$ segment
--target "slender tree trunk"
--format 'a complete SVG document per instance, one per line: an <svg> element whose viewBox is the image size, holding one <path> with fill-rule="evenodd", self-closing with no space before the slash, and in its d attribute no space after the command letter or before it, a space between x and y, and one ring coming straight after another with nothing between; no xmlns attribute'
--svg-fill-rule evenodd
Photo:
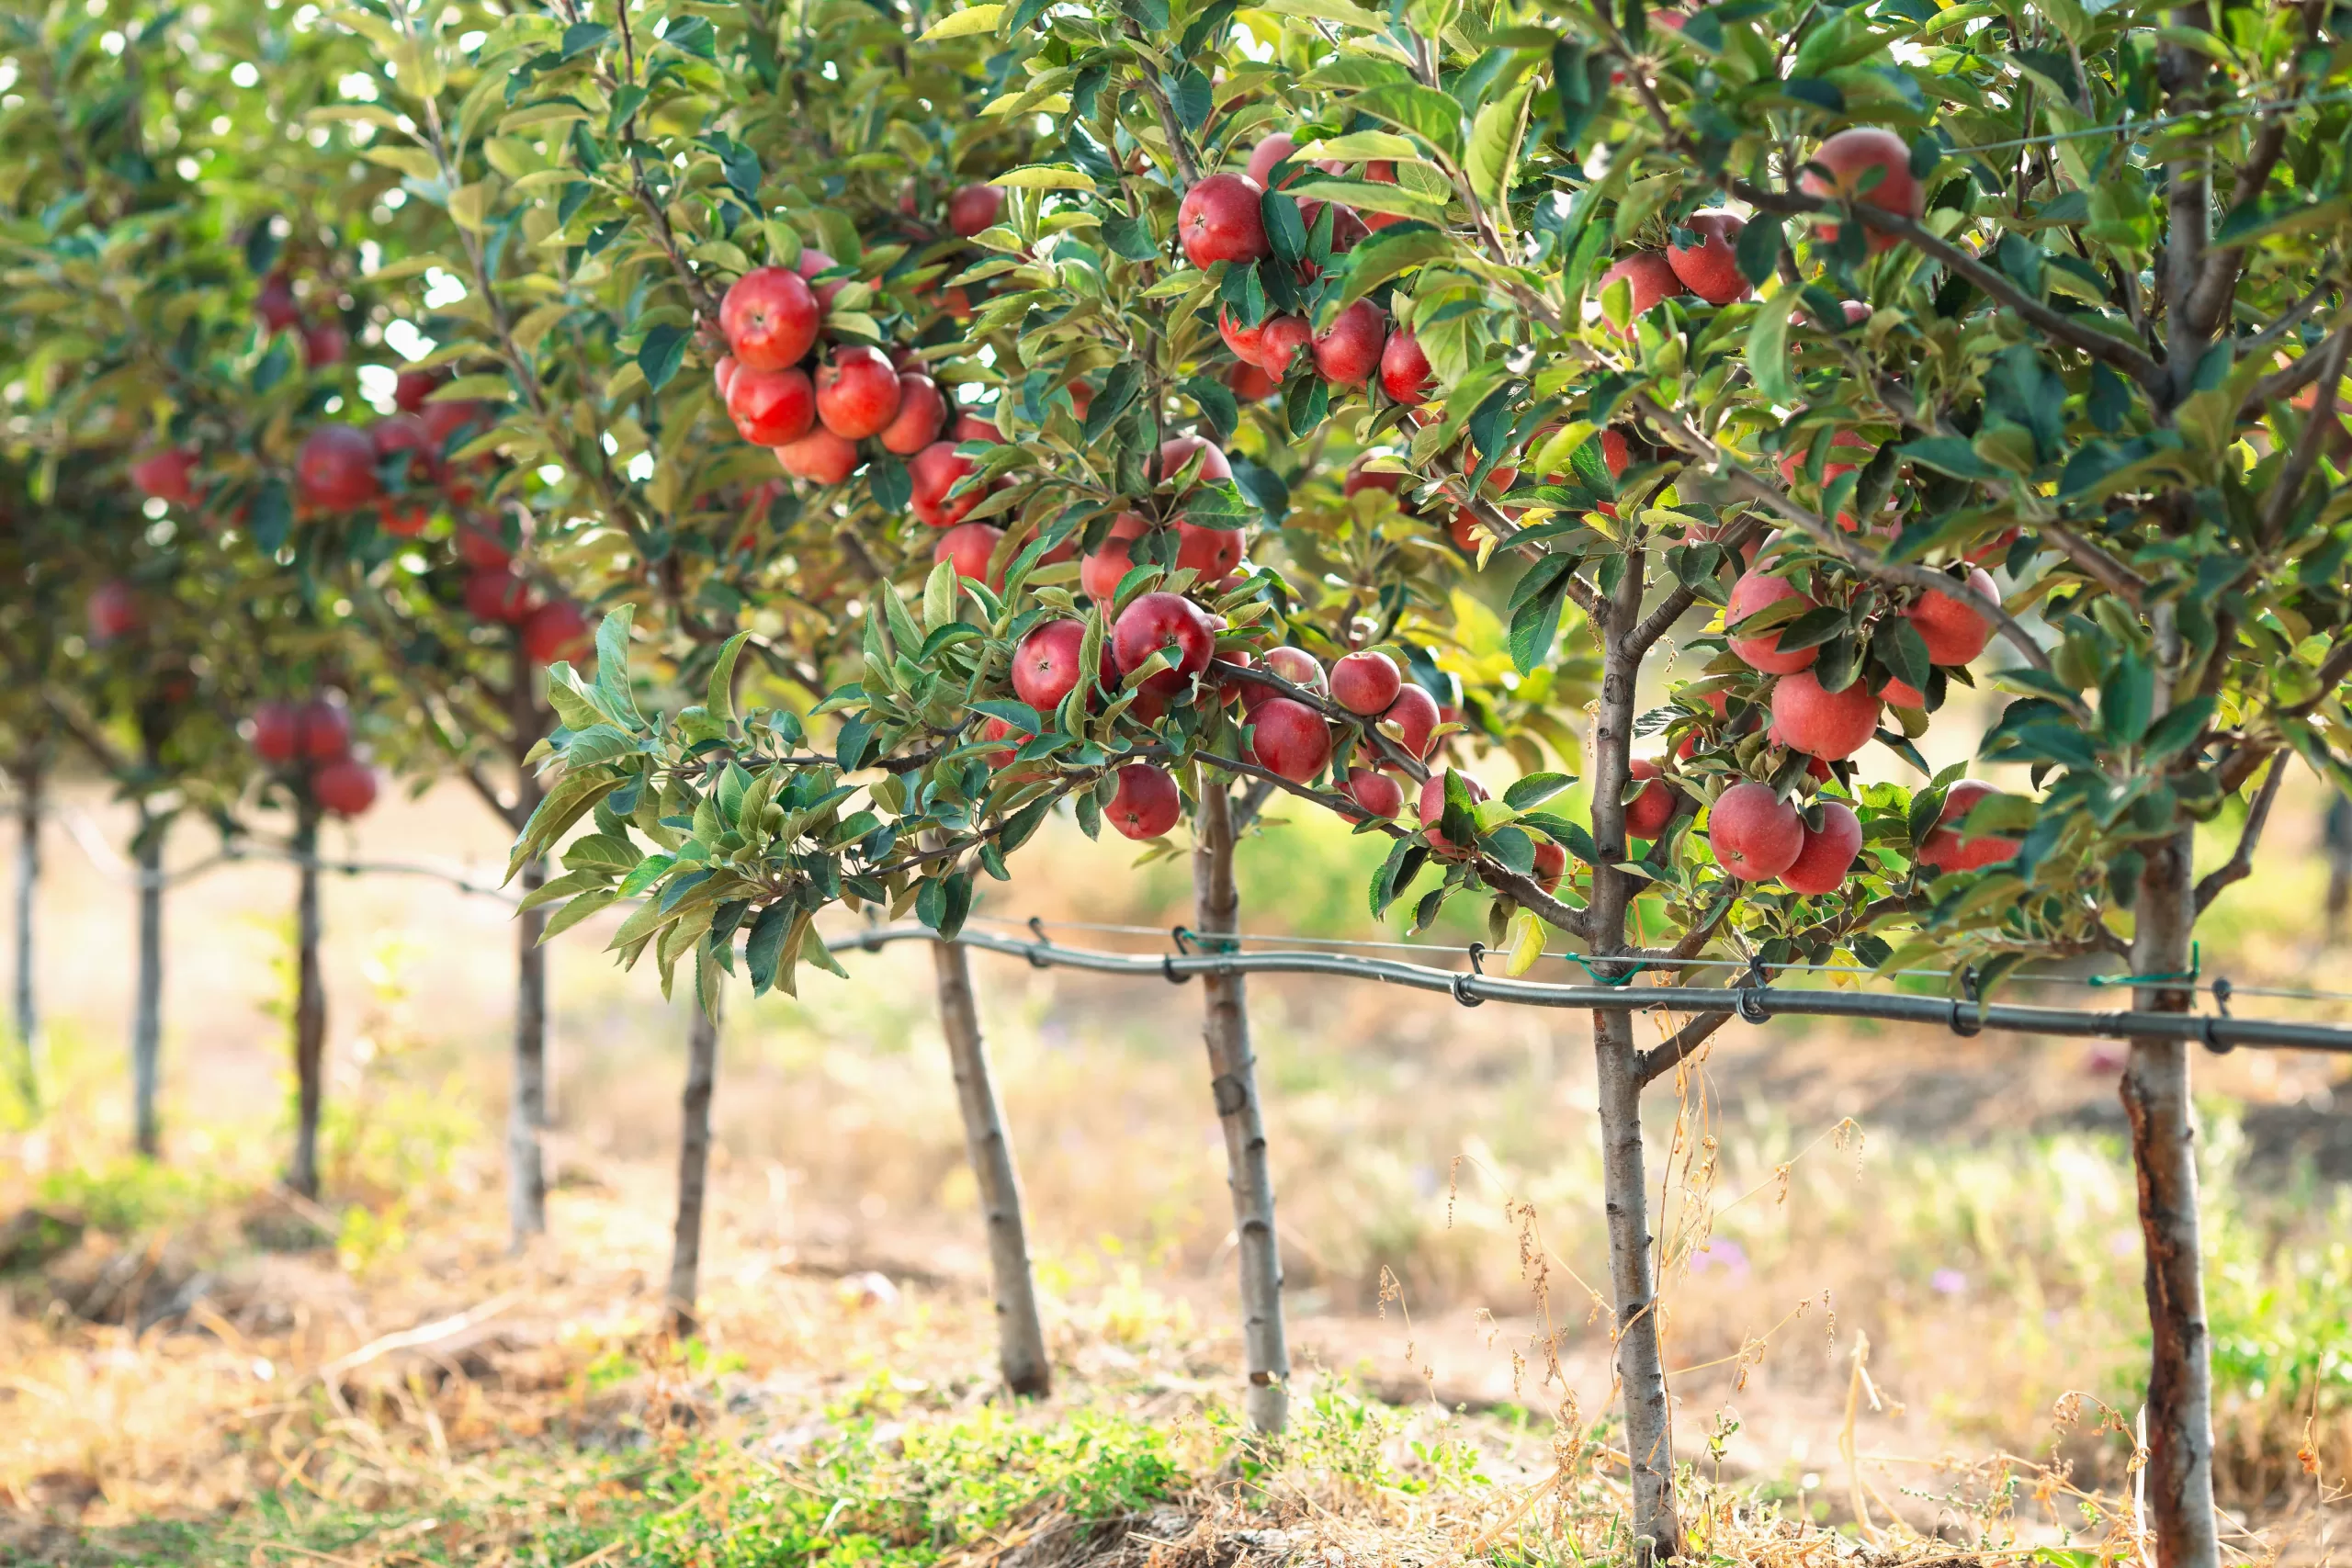
<svg viewBox="0 0 2352 1568"><path fill-rule="evenodd" d="M2212 1484L2210 1342L2202 1290L2198 1180L2188 1044L2177 1040L2137 1039L2131 1044L2120 1091L2131 1129L2145 1257L2145 1287L2154 1349L2148 1384L2146 1492L2159 1568L2217 1568L2219 1551ZM2182 975L2189 968L2193 924L2192 829L2186 827L2150 854L2138 896L2132 964L2140 975ZM2188 1011L2193 996L2188 987L2140 986L2134 1006L2149 1011Z"/></svg>
<svg viewBox="0 0 2352 1568"><path fill-rule="evenodd" d="M1214 1101L1224 1131L1237 1242L1246 1372L1245 1412L1254 1431L1278 1434L1285 1425L1290 1369L1281 1295L1283 1279L1267 1145L1254 1073L1244 976L1203 976L1205 1006L1204 1040L1213 1078ZM1234 872L1235 834L1229 795L1222 784L1205 784L1199 802L1193 864L1197 933L1211 946L1239 929L1239 897Z"/></svg>
<svg viewBox="0 0 2352 1568"><path fill-rule="evenodd" d="M547 1229L543 1134L548 1124L547 1061L547 954L540 943L548 917L543 909L533 909L517 919L517 968L510 1102L507 1130L510 1247L516 1252ZM533 665L517 639L512 669L508 698L511 741L516 746L516 793L510 824L519 832L539 803L540 792L534 773L519 761L545 728L536 700ZM526 895L545 885L548 868L544 857L526 864L521 877Z"/></svg>
<svg viewBox="0 0 2352 1568"><path fill-rule="evenodd" d="M688 1069L682 1102L682 1133L673 1256L667 1290L666 1311L672 1333L681 1337L694 1334L698 1326L695 1314L710 1136L710 1110L718 1055L718 1022L695 1002L691 1012Z"/></svg>
<svg viewBox="0 0 2352 1568"><path fill-rule="evenodd" d="M290 1189L307 1198L315 1199L319 1193L318 1137L322 1100L326 1018L321 960L321 909L317 861L320 818L317 807L305 800L299 809L294 848L300 859L297 918L298 987L295 1011L295 1048L298 1088L298 1121L295 1150L287 1179Z"/></svg>
<svg viewBox="0 0 2352 1568"><path fill-rule="evenodd" d="M1050 1369L1037 1307L1014 1159L992 1082L970 978L967 951L959 942L933 942L939 1004L956 1087L969 1159L978 1190L989 1244L1001 1374L1008 1388L1017 1394L1043 1397L1050 1392Z"/></svg>
<svg viewBox="0 0 2352 1568"><path fill-rule="evenodd" d="M28 1113L38 1111L40 1102L39 1026L35 970L35 925L37 895L40 879L43 774L38 763L28 763L17 773L18 840L15 887L15 944L12 1000L17 1057L14 1065L18 1092Z"/></svg>
<svg viewBox="0 0 2352 1568"><path fill-rule="evenodd" d="M2324 817L2323 840L2330 874L2325 898L2325 941L2331 946L2342 940L2347 906L2352 904L2352 797L2339 794L2332 796Z"/></svg>
<svg viewBox="0 0 2352 1568"><path fill-rule="evenodd" d="M160 1156L160 1125L158 1106L163 974L164 843L169 823L151 818L142 803L134 847L138 875L138 969L130 1046L136 1146L141 1155L152 1160Z"/></svg>
<svg viewBox="0 0 2352 1568"><path fill-rule="evenodd" d="M507 1124L510 1249L520 1252L531 1237L547 1230L542 1133L545 1127L546 951L539 943L546 921L545 909L532 909L517 919L517 987L514 1031L512 1088ZM520 880L526 896L544 885L547 863L541 859L526 863Z"/></svg>
<svg viewBox="0 0 2352 1568"><path fill-rule="evenodd" d="M1650 1222L1647 1213L1637 1047L1630 1011L1596 1010L1593 1018L1600 1116L1604 1156L1604 1193L1616 1331L1615 1362L1623 1395L1636 1562L1661 1562L1679 1553L1682 1543L1674 1490L1671 1407L1661 1351ZM1613 637L1605 662L1592 750L1593 834L1597 849L1592 903L1595 954L1623 952L1627 912L1635 887L1615 865L1628 857L1623 798L1629 779L1640 651L1618 648ZM1639 612L1643 562L1636 557L1610 608L1611 625L1631 626Z"/></svg>

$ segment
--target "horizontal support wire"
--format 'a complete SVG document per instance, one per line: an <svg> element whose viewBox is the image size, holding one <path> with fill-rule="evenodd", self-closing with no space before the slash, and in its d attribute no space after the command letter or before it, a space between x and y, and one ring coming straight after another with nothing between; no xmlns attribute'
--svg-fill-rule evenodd
<svg viewBox="0 0 2352 1568"><path fill-rule="evenodd" d="M1737 1014L1752 1023L1781 1016L1838 1017L1914 1022L1973 1034L1980 1029L2066 1037L2183 1040L2223 1052L2239 1046L2313 1050L2352 1055L2352 1028L2212 1014L2085 1010L1880 994L1743 986L1710 987L1562 985L1496 976L1389 959L1295 951L1133 954L1072 947L1046 939L1022 940L967 928L953 940L970 948L1024 958L1033 965L1179 982L1202 975L1314 974L1383 983L1450 995L1466 1006L1493 1001L1581 1010L1658 1010L1691 1014ZM835 953L853 948L870 952L898 942L939 940L936 932L919 924L876 925L827 939Z"/></svg>

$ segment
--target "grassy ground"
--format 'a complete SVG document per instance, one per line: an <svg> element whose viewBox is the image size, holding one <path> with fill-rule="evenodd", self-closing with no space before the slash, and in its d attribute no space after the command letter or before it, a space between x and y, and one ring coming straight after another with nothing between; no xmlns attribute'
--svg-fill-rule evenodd
<svg viewBox="0 0 2352 1568"><path fill-rule="evenodd" d="M557 954L558 1176L550 1238L507 1258L496 1144L509 944L503 910L422 882L335 882L330 892L333 1082L326 1210L304 1210L269 1191L281 1147L281 869L232 869L174 899L166 1165L122 1162L122 893L58 842L43 930L55 1104L0 1151L0 1222L30 1205L81 1222L79 1241L9 1279L0 1362L0 1562L804 1563L1125 1555L1158 1563L1318 1552L1399 1561L1605 1556L1614 1530L1607 1337L1593 1311L1602 1254L1589 1061L1578 1019L1306 983L1253 991L1300 1364L1300 1430L1273 1450L1233 1431L1228 1220L1190 989L1123 987L975 961L1030 1206L1060 1388L1046 1406L1008 1411L990 1398L982 1258L922 954L897 949L729 1021L702 1341L679 1347L657 1335L684 1019L575 941ZM2134 1202L2104 1047L1776 1028L1730 1032L1657 1112L1651 1134L1679 1444L1712 1555L1729 1562L1818 1555L1834 1531L1873 1558L1969 1547L2128 1549L2129 1427L2143 1372ZM2199 1066L2208 1100L2208 1221L2226 1494L2250 1555L2322 1561L2346 1520L2329 1486L2352 1467L2352 1218L2339 1069L2313 1057L2246 1053ZM1181 915L1182 874L1070 836L989 906L1000 913L1163 925ZM2317 905L2312 858L2286 833L2206 950L2244 980L2324 974L2329 961L2296 920ZM1246 867L1259 928L1357 936L1362 846L1313 831ZM370 844L488 860L500 835L462 800L439 795L369 823Z"/></svg>

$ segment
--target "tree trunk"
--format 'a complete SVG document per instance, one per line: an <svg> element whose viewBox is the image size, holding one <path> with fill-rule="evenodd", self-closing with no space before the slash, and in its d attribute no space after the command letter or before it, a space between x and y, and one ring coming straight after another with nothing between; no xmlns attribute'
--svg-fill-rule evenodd
<svg viewBox="0 0 2352 1568"><path fill-rule="evenodd" d="M1213 1078L1214 1101L1224 1130L1238 1252L1246 1372L1245 1414L1258 1433L1278 1433L1285 1427L1289 1362L1281 1298L1282 1272L1266 1139L1255 1080L1243 976L1204 976L1204 1040ZM1206 784L1198 805L1193 865L1197 933L1212 949L1221 947L1219 938L1238 931L1238 893L1234 873L1235 835L1229 797L1223 784Z"/></svg>
<svg viewBox="0 0 2352 1568"><path fill-rule="evenodd" d="M17 773L18 840L15 888L15 945L13 980L13 1019L17 1048L16 1074L18 1092L28 1114L38 1111L40 1102L40 1077L38 1046L39 1024L35 975L35 908L40 871L40 829L43 775L37 764L29 764Z"/></svg>
<svg viewBox="0 0 2352 1568"><path fill-rule="evenodd" d="M2198 1177L2187 1043L2139 1038L2131 1044L2120 1090L2131 1130L2146 1263L2144 1281L2153 1340L2146 1416L2148 1458L2144 1477L2150 1520L2156 1537L2155 1568L2217 1568L2219 1554L2212 1483L2210 1346L2201 1281ZM2192 829L2185 826L2151 854L2140 885L2132 962L2136 974L2178 976L2188 970L2193 923ZM2187 1012L2193 998L2188 986L2138 987L2134 1007L2150 1011Z"/></svg>
<svg viewBox="0 0 2352 1568"><path fill-rule="evenodd" d="M163 971L163 851L168 823L150 818L142 803L134 847L138 876L138 966L130 1046L135 1138L139 1154L152 1160L160 1156L160 1128L158 1106Z"/></svg>
<svg viewBox="0 0 2352 1568"><path fill-rule="evenodd" d="M2325 942L2332 946L2342 940L2347 906L2352 904L2352 797L2338 794L2332 796L2324 816L2323 840L2330 875L2325 897Z"/></svg>
<svg viewBox="0 0 2352 1568"><path fill-rule="evenodd" d="M541 1136L546 1124L545 1055L547 989L545 949L539 944L547 916L543 908L525 912L517 920L517 972L511 1096L507 1125L510 1250L521 1252L530 1237L546 1232L546 1183ZM544 885L547 868L544 858L527 862L521 874L525 896Z"/></svg>
<svg viewBox="0 0 2352 1568"><path fill-rule="evenodd" d="M1604 1190L1616 1332L1616 1366L1623 1395L1636 1562L1661 1562L1679 1554L1682 1544L1673 1483L1671 1404L1665 1378L1657 1318L1651 1230L1647 1214L1637 1049L1629 1010L1595 1010L1593 1020L1600 1126L1604 1157ZM1628 857L1623 799L1630 776L1639 653L1612 649L1605 662L1592 750L1592 814L1596 860L1593 874L1594 954L1622 953L1634 884L1614 867ZM1638 610L1642 564L1636 558L1625 576L1630 587L1611 607L1613 624L1630 625Z"/></svg>
<svg viewBox="0 0 2352 1568"><path fill-rule="evenodd" d="M316 1200L319 1191L318 1135L322 1098L326 1019L320 952L321 924L318 860L319 808L306 800L299 808L294 850L300 861L297 918L298 987L295 1012L295 1049L298 1087L298 1121L294 1156L287 1177L288 1187L303 1197Z"/></svg>
<svg viewBox="0 0 2352 1568"><path fill-rule="evenodd" d="M1050 1369L1036 1303L1014 1160L991 1079L970 979L967 950L957 942L933 942L939 1005L957 1091L968 1156L977 1184L988 1237L1001 1374L1008 1388L1016 1394L1043 1397L1050 1392Z"/></svg>
<svg viewBox="0 0 2352 1568"><path fill-rule="evenodd" d="M546 1180L542 1135L549 1122L547 1079L547 953L540 944L548 916L543 908L522 914L517 922L517 973L507 1140L510 1249L520 1252L530 1237L546 1232ZM519 834L542 798L537 777L522 760L548 728L537 700L534 665L518 637L514 651L507 694L509 742L516 771L516 787L509 825ZM526 896L545 885L548 869L544 856L527 863L521 874Z"/></svg>
<svg viewBox="0 0 2352 1568"><path fill-rule="evenodd" d="M672 1333L681 1338L693 1335L698 1326L695 1312L710 1136L710 1110L717 1062L719 1022L695 1002L691 1013L688 1070L682 1102L682 1134L673 1256L667 1290L666 1314Z"/></svg>

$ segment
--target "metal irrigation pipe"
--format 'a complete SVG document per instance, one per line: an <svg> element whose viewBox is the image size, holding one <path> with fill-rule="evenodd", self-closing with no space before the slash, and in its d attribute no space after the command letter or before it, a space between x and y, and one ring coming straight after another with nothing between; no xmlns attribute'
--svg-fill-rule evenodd
<svg viewBox="0 0 2352 1568"><path fill-rule="evenodd" d="M1399 961L1304 952L1121 953L1065 946L1043 938L1026 941L966 930L953 940L972 948L1025 958L1034 965L1182 982L1203 974L1298 973L1371 980L1450 995L1466 1007L1494 1001L1576 1010L1658 1010L1694 1014L1736 1014L1753 1024L1779 1016L1845 1017L1944 1026L1965 1037L1987 1029L2049 1035L2118 1039L2158 1037L2199 1043L2219 1053L2238 1047L2290 1048L2352 1054L2352 1027L2307 1024L2226 1015L2084 1010L1866 993L1791 989L1761 985L1710 987L1562 985L1487 976L1476 967L1484 948L1472 949L1473 970L1454 971ZM894 942L939 940L935 931L919 925L874 926L840 938L832 945L873 951Z"/></svg>

